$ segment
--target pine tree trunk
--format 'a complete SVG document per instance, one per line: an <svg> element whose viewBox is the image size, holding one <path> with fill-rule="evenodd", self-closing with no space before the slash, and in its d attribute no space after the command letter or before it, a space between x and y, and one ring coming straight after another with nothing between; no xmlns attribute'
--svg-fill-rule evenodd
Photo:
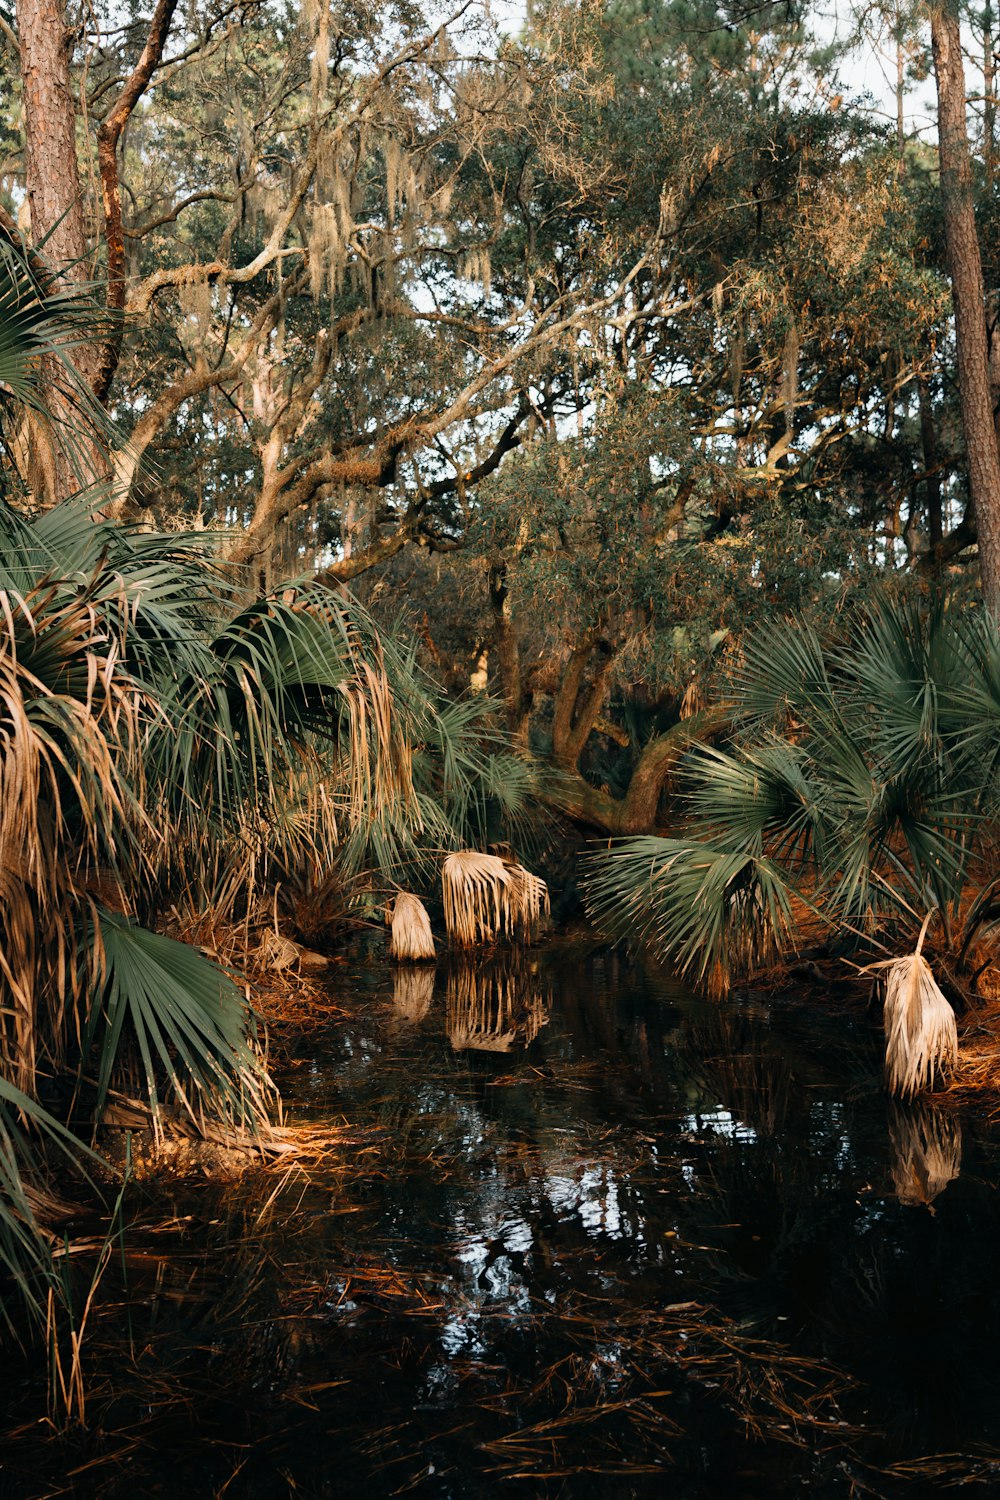
<svg viewBox="0 0 1000 1500"><path fill-rule="evenodd" d="M938 131L941 190L955 317L959 394L966 443L970 494L977 527L983 594L989 608L1000 614L1000 459L994 426L990 387L984 289L980 249L975 221L971 162L967 133L965 86L957 0L945 0L931 11L931 28L938 102Z"/></svg>
<svg viewBox="0 0 1000 1500"><path fill-rule="evenodd" d="M25 181L30 214L32 240L46 262L70 282L88 278L86 238L76 150L76 111L72 88L66 23L62 0L18 0L17 15L25 129ZM46 371L46 407L55 419L55 429L36 422L35 442L49 450L39 472L45 474L44 491L35 497L38 503L52 506L98 474L98 460L78 433L74 448L84 467L78 471L69 458L66 442L58 436L59 425L80 426L61 387L59 366L54 362ZM74 362L84 373L90 350L83 347L74 353Z"/></svg>
<svg viewBox="0 0 1000 1500"><path fill-rule="evenodd" d="M61 0L17 0L17 15L23 88L26 144L25 177L31 217L31 233L35 245L49 235L43 250L47 261L75 280L86 278L84 259L87 253L75 141L76 113L70 71L66 21Z"/></svg>

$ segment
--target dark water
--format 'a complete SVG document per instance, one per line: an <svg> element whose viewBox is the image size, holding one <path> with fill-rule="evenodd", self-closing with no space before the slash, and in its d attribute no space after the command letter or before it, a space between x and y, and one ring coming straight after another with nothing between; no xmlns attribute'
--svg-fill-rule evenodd
<svg viewBox="0 0 1000 1500"><path fill-rule="evenodd" d="M1000 1493L1000 1406L997 1375L1000 1132L972 1119L889 1107L879 1091L877 1044L867 1025L809 1001L751 996L716 1007L688 996L666 977L615 958L541 954L522 965L398 977L376 964L336 981L351 1014L318 1035L282 1079L291 1120L345 1125L340 1149L320 1167L269 1173L228 1186L194 1182L134 1190L123 1252L107 1270L89 1334L89 1433L44 1439L44 1396L11 1380L7 1435L0 1445L0 1495L392 1496L725 1496L925 1494L970 1479L981 1493Z"/></svg>

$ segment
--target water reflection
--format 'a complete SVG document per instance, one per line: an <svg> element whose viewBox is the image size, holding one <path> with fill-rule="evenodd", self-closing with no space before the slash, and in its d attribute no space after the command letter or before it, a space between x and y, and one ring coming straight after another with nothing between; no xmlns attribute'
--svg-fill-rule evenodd
<svg viewBox="0 0 1000 1500"><path fill-rule="evenodd" d="M126 1439L141 1472L104 1492L172 1497L183 1490L276 1500L293 1492L319 1500L417 1493L435 1500L473 1500L502 1491L539 1500L661 1499L667 1465L671 1498L893 1495L884 1467L898 1461L913 1487L931 1483L938 1454L997 1479L986 1448L1000 1443L999 1306L991 1255L1000 1233L1000 1140L995 1130L923 1108L889 1108L880 1087L878 1042L864 1023L808 1005L710 1005L609 953L586 960L542 954L431 969L360 968L343 998L350 1011L283 1081L292 1119L346 1120L355 1134L339 1157L282 1186L238 1184L224 1202L206 1184L179 1186L177 1208L128 1231L151 1287L132 1281L127 1342L106 1337L110 1389L132 1383L135 1406L95 1411L95 1431L109 1432L107 1470ZM169 1450L171 1488L159 1488L157 1456Z"/></svg>
<svg viewBox="0 0 1000 1500"><path fill-rule="evenodd" d="M430 1010L433 998L435 975L435 969L426 965L396 965L393 970L393 1004L396 1014L401 1020L415 1024L423 1020Z"/></svg>
<svg viewBox="0 0 1000 1500"><path fill-rule="evenodd" d="M508 1053L514 1046L528 1046L548 1022L551 1005L551 988L534 963L511 954L506 959L487 963L458 963L448 972L446 998L446 1028L452 1048L456 1051L470 1050Z"/></svg>
<svg viewBox="0 0 1000 1500"><path fill-rule="evenodd" d="M962 1132L958 1116L926 1103L907 1106L895 1103L890 1107L889 1132L894 1157L891 1167L892 1178L899 1201L904 1204L929 1206L947 1186L959 1176L962 1156Z"/></svg>

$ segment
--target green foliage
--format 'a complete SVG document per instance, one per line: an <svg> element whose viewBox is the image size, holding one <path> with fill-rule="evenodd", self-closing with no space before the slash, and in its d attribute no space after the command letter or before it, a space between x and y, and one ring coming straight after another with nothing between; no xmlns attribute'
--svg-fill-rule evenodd
<svg viewBox="0 0 1000 1500"><path fill-rule="evenodd" d="M143 1087L159 1124L160 1079L165 1080L168 1093L197 1126L204 1127L207 1118L221 1118L240 1129L254 1128L265 1116L270 1084L246 1039L247 1010L245 997L230 977L209 963L191 946L143 929L127 919L104 911L96 912L83 939L96 972L82 1048L84 1066L95 1056L97 1089L96 1112L102 1109L125 1043L139 1054Z"/></svg>
<svg viewBox="0 0 1000 1500"><path fill-rule="evenodd" d="M886 922L908 924L930 907L938 907L950 932L975 859L988 859L997 807L1000 717L1000 630L991 616L958 598L949 603L886 599L857 611L838 634L823 639L807 625L790 623L760 632L750 640L732 688L739 731L729 750L701 750L687 761L687 841L634 840L595 860L589 886L592 910L616 930L650 938L682 971L719 990L762 958L782 952L794 937L791 892L833 927L864 938Z"/></svg>
<svg viewBox="0 0 1000 1500"><path fill-rule="evenodd" d="M81 482L91 478L84 454L88 443L112 432L107 417L73 363L73 353L101 336L108 324L108 316L99 306L90 287L76 283L66 287L43 270L41 263L0 233L0 498L12 472L11 456L16 446L25 442L24 418L29 411L54 430L56 441L68 457ZM45 371L57 371L56 384L64 400L64 408L56 415L45 389Z"/></svg>

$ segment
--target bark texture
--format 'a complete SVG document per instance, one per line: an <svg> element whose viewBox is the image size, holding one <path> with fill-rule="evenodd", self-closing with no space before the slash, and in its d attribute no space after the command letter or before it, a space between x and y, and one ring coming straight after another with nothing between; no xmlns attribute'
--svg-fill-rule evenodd
<svg viewBox="0 0 1000 1500"><path fill-rule="evenodd" d="M85 279L87 246L80 190L75 134L76 112L71 80L67 29L61 0L18 0L17 13L26 141L25 174L33 240L36 247L45 238L45 259L75 279Z"/></svg>
<svg viewBox="0 0 1000 1500"><path fill-rule="evenodd" d="M107 259L107 306L116 312L124 311L126 296L126 258L117 149L123 130L159 64L178 0L159 0L142 53L115 104L99 127L97 141ZM92 379L95 396L104 403L120 356L122 324L118 322L112 335L104 344L95 363Z"/></svg>
<svg viewBox="0 0 1000 1500"><path fill-rule="evenodd" d="M938 132L941 192L955 316L959 394L967 452L970 495L978 537L983 594L989 609L1000 614L1000 451L997 444L992 407L984 287L980 249L975 219L971 159L967 131L965 86L957 0L945 0L930 12L938 107Z"/></svg>
<svg viewBox="0 0 1000 1500"><path fill-rule="evenodd" d="M87 246L75 140L76 114L70 69L68 34L61 0L18 0L17 14L25 132L25 181L34 247L41 247L45 261L70 282L88 279ZM37 459L31 481L39 500L50 507L93 477L97 456L86 442L75 443L76 463L58 433L75 425L73 403L63 388L57 362L45 362L46 405L55 422L51 427L38 416L31 419L31 442ZM89 350L77 350L75 364L89 378L86 362Z"/></svg>

